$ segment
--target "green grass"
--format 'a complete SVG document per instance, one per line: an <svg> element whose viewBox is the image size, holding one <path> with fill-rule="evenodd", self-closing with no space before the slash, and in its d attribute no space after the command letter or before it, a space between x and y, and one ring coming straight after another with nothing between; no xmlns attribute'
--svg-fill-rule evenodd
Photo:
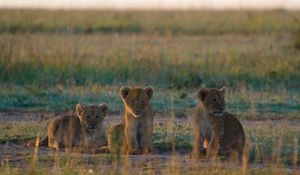
<svg viewBox="0 0 300 175"><path fill-rule="evenodd" d="M29 139L31 139L37 137L37 135L40 135L41 137L45 136L47 132L46 127L46 122L34 123L36 122L30 122L26 123L22 123L14 124L16 123L6 124L0 124L0 131L1 129L0 138L0 144L4 144L8 142L13 143L22 144Z"/></svg>
<svg viewBox="0 0 300 175"><path fill-rule="evenodd" d="M104 86L92 84L93 85L79 86L71 86L65 87L60 85L47 87L27 86L3 86L0 95L0 110L5 111L30 111L59 112L73 110L77 103L88 104L93 104L106 103L109 105L110 113L119 113L123 111L123 103L119 94L119 86ZM260 119L268 118L268 114L272 119L274 115L280 116L281 115L290 114L282 117L285 118L299 118L298 112L300 111L300 98L298 93L293 91L289 92L284 89L281 90L267 89L259 91L232 89L228 89L226 93L227 105L227 110L236 114L240 114L241 117L254 118L258 116L256 119L262 118ZM159 113L169 112L173 111L177 117L184 117L188 115L192 108L196 105L197 101L196 93L198 90L197 88L181 89L182 90L170 89L156 88L152 102L154 110Z"/></svg>

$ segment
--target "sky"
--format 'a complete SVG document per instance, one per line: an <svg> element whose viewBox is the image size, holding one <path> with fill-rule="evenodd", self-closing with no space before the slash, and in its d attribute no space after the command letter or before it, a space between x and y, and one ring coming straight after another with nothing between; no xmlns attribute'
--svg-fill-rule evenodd
<svg viewBox="0 0 300 175"><path fill-rule="evenodd" d="M295 10L300 9L300 0L0 0L0 8L31 8L68 9L100 9L104 8L115 9L204 9L245 9L249 8L254 9L275 9L273 8L290 9Z"/></svg>

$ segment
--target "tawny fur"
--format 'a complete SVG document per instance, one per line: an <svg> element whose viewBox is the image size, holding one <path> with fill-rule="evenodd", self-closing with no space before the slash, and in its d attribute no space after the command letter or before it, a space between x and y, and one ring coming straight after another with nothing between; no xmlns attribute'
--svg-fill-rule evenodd
<svg viewBox="0 0 300 175"><path fill-rule="evenodd" d="M198 157L202 155L208 158L216 158L218 154L226 157L238 155L240 157L242 156L245 142L245 137L242 125L237 118L233 115L229 113L225 112L225 89L211 89L201 88L198 93L199 103L195 109L195 113L192 118L194 131L194 149L192 155L194 157Z"/></svg>
<svg viewBox="0 0 300 175"><path fill-rule="evenodd" d="M153 150L152 142L153 126L153 119L154 113L150 101L152 97L153 93L153 89L151 87L139 88L135 88L123 87L120 89L120 93L123 100L125 109L124 114L124 122L121 124L113 126L109 129L109 146L111 151L113 152L115 151L127 154L142 154L151 153ZM118 145L119 143L119 148L117 148L113 145Z"/></svg>
<svg viewBox="0 0 300 175"><path fill-rule="evenodd" d="M56 149L63 148L81 148L86 150L89 149L93 150L103 146L107 145L106 133L106 129L104 125L103 126L103 121L107 113L108 109L107 104L102 104L98 106L97 105L83 106L77 103L76 110L77 115L66 115L57 117L50 121L48 128L48 146Z"/></svg>

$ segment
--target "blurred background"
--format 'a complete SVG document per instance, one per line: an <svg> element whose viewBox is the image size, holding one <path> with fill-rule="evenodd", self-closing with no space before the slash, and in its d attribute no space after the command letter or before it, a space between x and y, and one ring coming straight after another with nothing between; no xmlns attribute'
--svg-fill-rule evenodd
<svg viewBox="0 0 300 175"><path fill-rule="evenodd" d="M141 86L152 85L155 89L154 107L158 111L174 111L180 116L185 116L187 111L195 105L197 101L195 94L200 87L227 87L227 109L233 112L253 116L263 116L267 114L295 117L300 110L299 88L300 84L300 20L299 1L268 0L264 1L218 0L211 1L185 0L138 1L134 0L119 1L97 0L82 1L78 0L49 1L27 0L0 1L0 108L4 111L64 111L74 107L77 102L88 103L107 102L113 111L121 111L123 105L117 92L121 85Z"/></svg>

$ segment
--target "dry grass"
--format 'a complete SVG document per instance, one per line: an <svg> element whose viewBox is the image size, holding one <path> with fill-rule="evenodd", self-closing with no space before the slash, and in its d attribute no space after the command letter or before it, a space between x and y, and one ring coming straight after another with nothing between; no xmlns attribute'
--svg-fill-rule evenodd
<svg viewBox="0 0 300 175"><path fill-rule="evenodd" d="M195 94L198 88L204 84L209 87L220 87L225 85L229 87L228 93L234 93L229 98L229 108L236 112L244 112L253 107L252 101L255 100L257 112L296 112L300 110L297 89L299 85L299 70L300 58L297 52L288 48L289 42L289 35L284 33L284 39L279 38L275 35L253 35L249 36L239 35L211 36L183 36L169 37L165 36L109 34L89 35L31 34L1 34L0 45L0 74L1 87L0 110L63 110L70 109L79 101L91 103L103 101L109 103L114 111L119 111L121 104L118 95L118 88L122 85L152 85L158 95L154 104L159 110L168 110L170 106L170 95L174 93L175 109L183 110L194 105Z"/></svg>
<svg viewBox="0 0 300 175"><path fill-rule="evenodd" d="M223 11L219 12L201 11L180 11L175 12L149 11L49 11L7 10L1 9L0 17L0 110L9 112L18 110L27 111L53 112L71 110L78 101L85 104L104 102L108 103L112 114L119 114L122 109L122 103L117 92L121 85L152 85L155 89L153 105L157 112L153 140L159 154L152 156L123 156L119 159L114 155L95 155L55 152L42 148L34 150L16 145L30 138L45 135L45 121L21 122L22 116L16 120L6 120L4 116L0 125L0 146L1 156L0 174L161 174L295 174L299 173L300 132L298 123L300 107L299 87L300 83L300 56L298 48L299 12L278 11ZM248 119L256 121L243 120L247 137L247 148L242 162L209 162L205 160L193 161L188 158L188 154L191 149L193 135L190 127L184 119L196 102L195 94L198 88L203 85L214 87L227 86L226 94L227 110L240 115L242 119Z"/></svg>
<svg viewBox="0 0 300 175"><path fill-rule="evenodd" d="M219 11L215 12L200 10L202 11L90 11L75 11L65 11L59 10L55 11L35 10L9 10L1 9L0 16L0 32L21 33L25 32L40 33L38 32L61 33L83 33L92 34L100 32L103 33L113 33L117 32L128 33L144 33L160 35L196 35L211 34L215 35L233 33L233 34L276 33L283 31L292 31L299 26L300 16L298 11L291 12L282 10L264 11Z"/></svg>
<svg viewBox="0 0 300 175"><path fill-rule="evenodd" d="M143 174L161 174L183 174L187 173L198 174L240 174L242 170L246 174L285 174L296 173L299 169L299 162L298 158L300 149L299 145L300 129L298 123L291 126L291 121L255 121L243 121L246 133L247 142L245 152L244 161L239 163L224 161L212 162L205 160L191 160L187 155L191 151L192 139L192 134L191 129L185 120L174 119L173 121L162 121L154 129L154 144L158 154L151 156L122 156L102 154L94 155L49 151L42 148L38 151L32 148L26 148L14 145L9 146L5 149L15 149L14 156L3 151L5 145L0 148L3 155L0 168L3 174L21 174L25 172L31 174L50 174L54 171L60 174L85 174L91 172L94 174L130 174L134 173ZM28 123L26 128L23 124L15 124L14 127L4 131L1 137L7 133L24 133L20 135L26 137L29 135L44 135L43 129L30 126L32 124Z"/></svg>

